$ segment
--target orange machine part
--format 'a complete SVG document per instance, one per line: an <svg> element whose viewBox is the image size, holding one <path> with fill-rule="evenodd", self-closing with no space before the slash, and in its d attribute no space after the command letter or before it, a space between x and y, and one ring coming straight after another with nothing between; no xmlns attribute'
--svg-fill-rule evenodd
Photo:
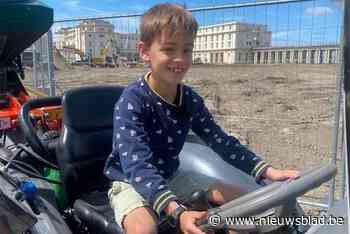
<svg viewBox="0 0 350 234"><path fill-rule="evenodd" d="M6 96L9 100L9 106L5 108L0 109L0 130L3 130L16 128L17 124L17 120L18 114L20 111L21 105L16 98L10 95Z"/></svg>
<svg viewBox="0 0 350 234"><path fill-rule="evenodd" d="M62 110L62 106L52 106L48 107L44 107L38 108L31 110L30 114L33 116L35 116L41 118L41 121L39 121L39 124L46 124L50 130L59 130L61 129L62 121L62 114L63 114Z"/></svg>
<svg viewBox="0 0 350 234"><path fill-rule="evenodd" d="M18 115L20 111L21 107L21 103L20 102L28 100L28 96L25 95L21 96L21 100L19 100L15 97L11 95L8 95L5 97L9 99L9 106L4 108L0 108L0 130L15 129L18 124ZM30 111L31 115L36 117L42 120L38 122L41 124L46 123L51 130L60 130L62 122L62 106L53 106L51 107L43 107L34 109Z"/></svg>

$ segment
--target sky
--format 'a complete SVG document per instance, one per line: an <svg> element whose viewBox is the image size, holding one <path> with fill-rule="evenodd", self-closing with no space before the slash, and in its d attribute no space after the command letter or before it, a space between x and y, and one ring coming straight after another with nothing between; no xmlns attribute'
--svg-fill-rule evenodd
<svg viewBox="0 0 350 234"><path fill-rule="evenodd" d="M310 45L329 44L338 43L341 36L341 21L342 17L341 4L340 0L314 0L294 3L238 8L233 8L225 10L205 11L193 13L200 25L207 25L235 21L267 25L268 29L272 32L272 45L277 46ZM55 20L89 17L98 17L142 13L152 6L165 1L154 0L41 0L54 9ZM167 1L181 4L190 9L192 8L230 4L258 2L259 0L184 0L180 1ZM123 32L134 32L138 29L139 18L135 17L107 20L115 25L115 30ZM71 23L57 23L53 25L54 31L62 27L73 26L78 22Z"/></svg>

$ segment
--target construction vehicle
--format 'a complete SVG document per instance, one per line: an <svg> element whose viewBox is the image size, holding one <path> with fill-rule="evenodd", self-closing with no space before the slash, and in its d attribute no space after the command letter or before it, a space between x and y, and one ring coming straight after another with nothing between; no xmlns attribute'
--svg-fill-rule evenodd
<svg viewBox="0 0 350 234"><path fill-rule="evenodd" d="M63 52L63 54L68 55L66 54L70 55L67 57L71 57L71 55L74 55L74 59L73 60L72 65L75 65L74 62L79 61L86 61L86 57L84 53L80 50L74 47L70 46L63 46L62 50ZM77 56L79 57L76 57Z"/></svg>
<svg viewBox="0 0 350 234"><path fill-rule="evenodd" d="M114 44L114 42L112 34L110 35L109 36L110 39L109 39L104 47L100 49L100 57L95 57L91 58L91 62L92 66L103 67L109 67L113 68L114 67L118 67L117 61L117 57L113 52L113 50L111 50L112 44Z"/></svg>

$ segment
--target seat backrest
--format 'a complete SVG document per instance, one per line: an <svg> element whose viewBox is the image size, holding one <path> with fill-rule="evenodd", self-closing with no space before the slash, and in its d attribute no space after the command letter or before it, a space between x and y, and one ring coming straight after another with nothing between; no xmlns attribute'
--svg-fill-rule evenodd
<svg viewBox="0 0 350 234"><path fill-rule="evenodd" d="M108 188L109 182L107 178L103 175L103 168L106 160L112 149L113 119L114 106L124 89L118 86L92 86L69 90L64 94L62 99L63 113L63 124L62 133L57 148L57 158L61 173L61 179L65 188L68 202L70 205L83 194L96 190L103 190Z"/></svg>

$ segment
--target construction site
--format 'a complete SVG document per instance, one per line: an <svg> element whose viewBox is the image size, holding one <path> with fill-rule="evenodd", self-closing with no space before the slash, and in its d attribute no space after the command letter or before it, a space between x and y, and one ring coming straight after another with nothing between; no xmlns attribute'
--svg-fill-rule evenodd
<svg viewBox="0 0 350 234"><path fill-rule="evenodd" d="M137 55L136 48L137 34L133 33L123 33L115 31L115 26L108 21L100 20L84 20L74 27L62 27L54 34L54 47L57 54L66 60L65 61L73 65L81 65L86 64L92 67L112 67L127 66L136 62L138 57Z"/></svg>

